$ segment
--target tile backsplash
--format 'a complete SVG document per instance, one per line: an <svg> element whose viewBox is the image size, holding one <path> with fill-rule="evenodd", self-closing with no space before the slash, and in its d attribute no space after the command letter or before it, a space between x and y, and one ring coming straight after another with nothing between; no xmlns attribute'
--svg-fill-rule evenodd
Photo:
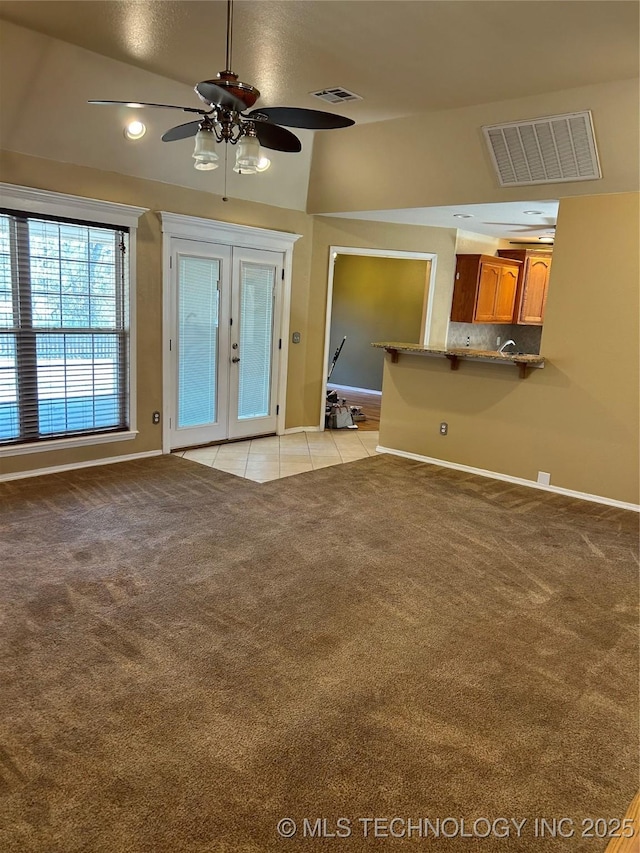
<svg viewBox="0 0 640 853"><path fill-rule="evenodd" d="M447 347L465 347L469 337L469 347L473 349L495 350L507 340L512 339L516 342L516 347L509 347L509 351L533 354L540 354L541 326L489 324L478 324L450 322L447 341ZM496 339L500 337L500 344L496 344Z"/></svg>

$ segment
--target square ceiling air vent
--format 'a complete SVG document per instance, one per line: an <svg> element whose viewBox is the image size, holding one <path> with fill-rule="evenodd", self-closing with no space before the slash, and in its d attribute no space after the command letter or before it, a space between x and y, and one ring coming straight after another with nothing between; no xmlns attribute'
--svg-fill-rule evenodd
<svg viewBox="0 0 640 853"><path fill-rule="evenodd" d="M501 186L523 185L592 180L602 178L599 163L590 111L580 112L483 127L490 154Z"/></svg>
<svg viewBox="0 0 640 853"><path fill-rule="evenodd" d="M363 98L355 93L348 90L342 87L333 87L310 93L313 96L332 104L336 104L349 101L362 100Z"/></svg>

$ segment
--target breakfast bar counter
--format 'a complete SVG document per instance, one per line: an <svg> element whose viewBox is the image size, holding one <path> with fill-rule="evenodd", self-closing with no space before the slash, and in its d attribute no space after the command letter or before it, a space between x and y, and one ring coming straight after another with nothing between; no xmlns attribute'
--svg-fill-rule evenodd
<svg viewBox="0 0 640 853"><path fill-rule="evenodd" d="M526 378L529 368L543 368L545 363L544 357L536 354L516 353L501 353L496 351L480 350L468 348L435 348L414 343L392 342L376 342L371 345L376 348L384 349L390 354L392 363L398 362L400 354L440 357L447 358L451 363L451 370L458 370L461 360L474 360L505 365L517 365L520 378Z"/></svg>

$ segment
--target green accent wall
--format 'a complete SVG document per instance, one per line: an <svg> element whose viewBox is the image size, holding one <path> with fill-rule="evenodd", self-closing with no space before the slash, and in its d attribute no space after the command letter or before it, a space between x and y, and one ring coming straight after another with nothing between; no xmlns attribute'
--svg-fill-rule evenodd
<svg viewBox="0 0 640 853"><path fill-rule="evenodd" d="M347 338L331 378L331 383L382 391L384 351L371 348L372 342L385 340L411 342L419 342L422 325L423 306L429 261L346 255L336 257L334 269L330 346L330 360L345 334Z"/></svg>

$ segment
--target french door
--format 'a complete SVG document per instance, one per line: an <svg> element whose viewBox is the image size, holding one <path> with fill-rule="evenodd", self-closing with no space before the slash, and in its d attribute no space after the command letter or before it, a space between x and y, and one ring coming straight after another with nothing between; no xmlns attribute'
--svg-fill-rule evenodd
<svg viewBox="0 0 640 853"><path fill-rule="evenodd" d="M276 432L277 386L280 346L279 327L283 254L275 251L253 249L175 238L171 245L170 362L173 388L169 424L171 449L224 440Z"/></svg>

